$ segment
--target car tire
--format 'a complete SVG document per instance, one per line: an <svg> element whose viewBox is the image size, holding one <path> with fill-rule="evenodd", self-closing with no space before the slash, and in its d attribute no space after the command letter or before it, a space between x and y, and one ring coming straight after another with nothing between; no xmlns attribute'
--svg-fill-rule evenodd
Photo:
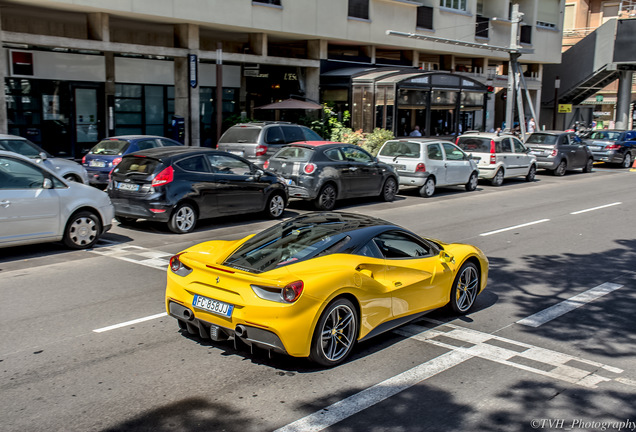
<svg viewBox="0 0 636 432"><path fill-rule="evenodd" d="M593 158L589 158L586 163L584 167L583 166L583 171L584 173L588 173L592 172L593 168L593 162L594 164Z"/></svg>
<svg viewBox="0 0 636 432"><path fill-rule="evenodd" d="M561 160L555 169L554 168L553 175L556 176L564 176L566 172L567 168L567 164L565 160Z"/></svg>
<svg viewBox="0 0 636 432"><path fill-rule="evenodd" d="M622 162L621 165L622 168L631 168L632 164L632 160L631 155L629 152L627 152L624 157Z"/></svg>
<svg viewBox="0 0 636 432"><path fill-rule="evenodd" d="M320 191L314 202L316 209L321 210L328 211L332 210L335 206L337 194L336 187L330 183L323 186Z"/></svg>
<svg viewBox="0 0 636 432"><path fill-rule="evenodd" d="M422 197L428 198L433 196L435 192L436 187L434 178L430 176L429 176L426 181L424 185L420 188L419 192Z"/></svg>
<svg viewBox="0 0 636 432"><path fill-rule="evenodd" d="M173 233L182 234L188 233L194 230L197 220L197 213L195 208L191 204L183 203L178 206L172 213L168 222L168 227Z"/></svg>
<svg viewBox="0 0 636 432"><path fill-rule="evenodd" d="M349 355L353 349L358 335L358 315L357 310L353 304L347 299L343 298L339 298L327 306L320 317L318 321L313 335L309 359L314 362L323 366L332 367L342 363Z"/></svg>
<svg viewBox="0 0 636 432"><path fill-rule="evenodd" d="M531 166L526 176L525 175L525 179L527 182L531 182L535 180L537 170L535 165L531 165Z"/></svg>
<svg viewBox="0 0 636 432"><path fill-rule="evenodd" d="M480 287L480 275L479 270L475 264L469 261L463 264L456 276L450 294L450 308L457 314L462 315L468 313L474 304Z"/></svg>
<svg viewBox="0 0 636 432"><path fill-rule="evenodd" d="M133 225L137 220L136 218L126 217L120 216L116 216L115 218L119 224L126 226Z"/></svg>
<svg viewBox="0 0 636 432"><path fill-rule="evenodd" d="M494 186L500 186L503 184L504 180L504 172L502 168L499 168L492 179L490 181L491 185Z"/></svg>
<svg viewBox="0 0 636 432"><path fill-rule="evenodd" d="M69 218L64 231L63 240L64 244L70 248L77 249L85 249L90 248L96 243L100 236L102 231L102 225L100 219L95 213L88 211L80 211Z"/></svg>
<svg viewBox="0 0 636 432"><path fill-rule="evenodd" d="M472 191L476 190L478 183L478 177L477 173L473 172L470 176L468 181L465 185L466 192L467 191Z"/></svg>
<svg viewBox="0 0 636 432"><path fill-rule="evenodd" d="M383 201L390 202L394 201L398 189L397 182L394 177L389 177L385 180L380 197Z"/></svg>
<svg viewBox="0 0 636 432"><path fill-rule="evenodd" d="M265 212L266 216L271 219L275 219L279 218L283 215L285 208L285 199L280 193L276 192L271 194L266 203Z"/></svg>

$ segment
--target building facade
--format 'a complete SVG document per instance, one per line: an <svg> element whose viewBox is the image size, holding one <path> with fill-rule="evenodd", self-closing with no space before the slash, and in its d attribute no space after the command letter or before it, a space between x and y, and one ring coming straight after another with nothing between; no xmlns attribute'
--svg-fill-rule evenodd
<svg viewBox="0 0 636 432"><path fill-rule="evenodd" d="M0 2L0 18L3 64L0 72L4 89L0 94L0 131L25 136L57 155L79 159L97 140L111 135L139 133L181 137L188 144L214 146L219 133L239 118L264 118L273 114L257 107L293 96L333 104L339 112L350 111L353 128L369 131L376 127L390 128L399 136L417 125L429 135L458 133L467 129L493 129L503 121L509 54L477 45L508 47L514 42L510 17L513 2L505 0L231 0L122 0L117 2L60 0L4 0ZM560 62L564 0L518 0L519 9L524 15L517 42L532 52L519 58L533 104L539 112L543 64ZM390 31L435 36L448 42L422 40L386 34ZM184 130L178 130L179 118L184 118Z"/></svg>

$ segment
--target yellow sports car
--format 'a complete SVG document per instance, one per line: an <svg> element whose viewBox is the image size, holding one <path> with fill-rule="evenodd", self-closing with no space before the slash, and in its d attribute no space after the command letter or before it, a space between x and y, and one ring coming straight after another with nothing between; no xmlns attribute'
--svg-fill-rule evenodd
<svg viewBox="0 0 636 432"><path fill-rule="evenodd" d="M236 241L209 241L191 247L171 258L167 277L166 300L167 313L177 319L182 330L218 341L229 339L298 357L307 357L323 366L334 366L344 361L351 352L356 341L364 340L414 319L431 310L447 305L458 314L466 314L474 304L476 296L485 288L488 274L488 259L477 247L463 244L447 244L419 237L403 228L382 220L362 215L336 212L322 212L302 215L282 222L259 233Z"/></svg>

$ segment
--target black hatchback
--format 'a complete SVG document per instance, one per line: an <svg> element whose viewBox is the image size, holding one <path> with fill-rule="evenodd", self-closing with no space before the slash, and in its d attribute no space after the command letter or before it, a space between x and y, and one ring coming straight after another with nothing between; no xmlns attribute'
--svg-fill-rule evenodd
<svg viewBox="0 0 636 432"><path fill-rule="evenodd" d="M288 200L287 186L274 174L261 169L243 158L221 151L197 147L165 147L145 150L126 155L113 171L107 191L115 208L115 217L121 224L129 224L141 219L166 222L170 230L176 233L186 233L193 230L198 219L262 211L269 218L281 218Z"/></svg>

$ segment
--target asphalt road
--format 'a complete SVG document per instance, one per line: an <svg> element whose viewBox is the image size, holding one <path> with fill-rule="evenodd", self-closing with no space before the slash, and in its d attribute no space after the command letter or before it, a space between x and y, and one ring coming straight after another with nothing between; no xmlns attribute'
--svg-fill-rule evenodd
<svg viewBox="0 0 636 432"><path fill-rule="evenodd" d="M0 431L403 431L636 430L636 229L636 172L599 166L592 174L570 173L561 179L541 173L533 183L512 180L497 188L482 184L471 194L458 187L441 190L428 200L407 189L392 204L363 199L342 203L338 210L374 215L399 224L425 236L477 245L489 256L491 268L488 286L469 315L460 319L445 311L436 311L417 321L358 345L349 361L335 369L318 369L305 360L234 349L232 343L214 343L181 334L174 319L164 315L165 268L170 255L204 240L238 238L275 223L254 216L213 220L200 225L194 233L178 236L159 225L144 222L130 228L115 225L93 251L69 251L56 244L0 249ZM285 218L311 209L302 203L293 203Z"/></svg>

